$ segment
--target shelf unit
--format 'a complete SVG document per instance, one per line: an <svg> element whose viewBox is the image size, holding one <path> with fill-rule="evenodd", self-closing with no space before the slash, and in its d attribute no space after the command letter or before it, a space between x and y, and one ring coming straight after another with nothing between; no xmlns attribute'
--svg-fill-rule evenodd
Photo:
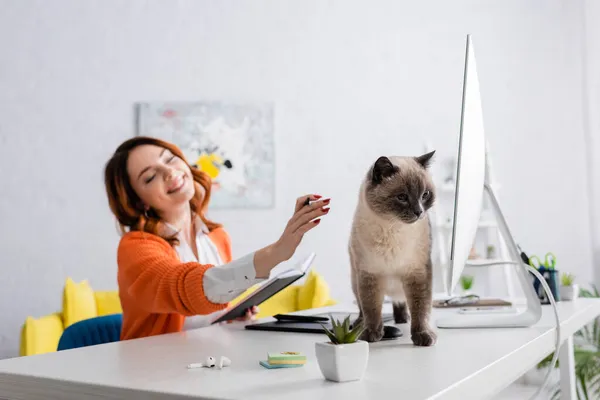
<svg viewBox="0 0 600 400"><path fill-rule="evenodd" d="M513 302L517 295L515 283L514 268L513 264L501 263L505 260L511 260L507 247L499 230L495 216L489 206L489 199L484 195L481 215L476 236L473 244L480 258L470 259L466 262L463 274L476 275L475 285L480 287L481 283L482 268L486 268L485 289L479 287L480 295L485 296L491 295L493 290L498 290L498 281L497 271L501 271L504 279L506 292L504 296ZM431 171L436 182L437 204L431 213L434 242L437 242L436 251L436 261L440 267L444 292L447 292L447 281L446 277L449 272L449 259L452 229L452 213L454 201L455 187L454 181L447 182L449 176L443 176L435 171ZM496 182L492 173L490 154L486 144L486 180L490 183L497 197L502 185ZM495 254L487 254L487 245L494 245ZM458 286L455 290L455 295L463 289ZM426 151L430 151L431 146L425 145ZM496 265L488 265L492 262ZM441 210L440 206L446 208Z"/></svg>

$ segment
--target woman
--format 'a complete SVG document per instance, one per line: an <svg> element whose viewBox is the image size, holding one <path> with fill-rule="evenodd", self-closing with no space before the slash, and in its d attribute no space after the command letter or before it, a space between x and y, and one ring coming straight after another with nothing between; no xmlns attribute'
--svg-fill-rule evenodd
<svg viewBox="0 0 600 400"><path fill-rule="evenodd" d="M196 326L193 316L202 316L225 309L229 302L254 284L267 278L273 268L293 255L304 234L318 225L321 217L327 214L329 200L317 195L307 195L297 199L295 210L280 238L276 242L236 260L231 260L230 239L221 225L207 219L204 214L210 201L211 185L210 177L201 171L190 167L180 150L172 144L151 137L135 137L122 143L105 166L105 184L110 207L118 221L123 235L120 241L117 254L119 294L123 311L122 340L185 330ZM249 311L246 318L251 318L256 309ZM309 205L305 205L308 200L314 201Z"/></svg>

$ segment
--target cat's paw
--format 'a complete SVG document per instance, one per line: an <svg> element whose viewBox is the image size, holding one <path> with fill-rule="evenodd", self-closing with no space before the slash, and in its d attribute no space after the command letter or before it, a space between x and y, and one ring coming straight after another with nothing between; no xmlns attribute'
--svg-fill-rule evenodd
<svg viewBox="0 0 600 400"><path fill-rule="evenodd" d="M356 319L352 325L352 326L356 326L357 325L365 323L364 322L364 318L363 320L362 314L359 314L359 315Z"/></svg>
<svg viewBox="0 0 600 400"><path fill-rule="evenodd" d="M431 346L435 344L437 340L437 336L435 332L430 329L426 329L418 331L411 331L411 338L414 345L419 346Z"/></svg>
<svg viewBox="0 0 600 400"><path fill-rule="evenodd" d="M410 320L410 315L406 303L394 303L393 306L393 310L394 320L396 324L404 324L409 322Z"/></svg>
<svg viewBox="0 0 600 400"><path fill-rule="evenodd" d="M394 322L397 324L405 324L409 322L410 322L410 316L408 312L405 313L400 315L394 315Z"/></svg>
<svg viewBox="0 0 600 400"><path fill-rule="evenodd" d="M369 342L376 342L380 341L383 337L384 333L383 325L382 323L374 327L367 327L362 333L360 339Z"/></svg>

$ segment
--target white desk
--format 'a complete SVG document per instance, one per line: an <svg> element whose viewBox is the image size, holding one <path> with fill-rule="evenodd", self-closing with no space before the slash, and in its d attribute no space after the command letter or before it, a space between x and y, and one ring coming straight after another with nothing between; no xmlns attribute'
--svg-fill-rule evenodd
<svg viewBox="0 0 600 400"><path fill-rule="evenodd" d="M400 341L372 344L367 372L363 380L344 383L327 382L322 377L315 357L314 342L325 340L325 335L265 332L244 330L241 324L213 326L185 333L167 335L0 361L0 398L19 399L113 399L117 398L136 399L267 399L306 400L397 398L414 400L427 399L486 399L509 385L553 350L554 338L552 309L545 305L543 320L533 328L475 330L438 330L439 340L435 347L421 348L412 346L408 326L402 326L405 334ZM600 299L579 299L574 302L559 303L563 337L567 338L600 314ZM257 364L270 351L302 351L308 355L308 363L301 368L268 370ZM227 355L232 361L232 365L222 370L206 368L187 370L187 364L202 361L208 355L218 356ZM447 311L434 310L434 318ZM568 355L560 359L568 365ZM337 306L331 310L348 310Z"/></svg>

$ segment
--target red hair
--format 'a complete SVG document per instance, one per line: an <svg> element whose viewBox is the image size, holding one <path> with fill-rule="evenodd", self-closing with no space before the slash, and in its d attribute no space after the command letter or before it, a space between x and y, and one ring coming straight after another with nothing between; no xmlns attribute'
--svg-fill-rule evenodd
<svg viewBox="0 0 600 400"><path fill-rule="evenodd" d="M145 211L142 202L132 187L127 170L127 164L130 151L141 145L153 145L168 149L173 154L181 159L189 165L181 150L173 144L155 138L139 136L127 140L120 145L105 166L105 186L111 211L117 219L122 234L128 231L142 231L154 234L162 237L159 233L164 223L154 210ZM220 224L207 220L204 214L209 204L211 191L211 177L195 167L190 167L194 182L195 192L190 202L192 212L197 214L211 231L222 226ZM179 242L174 236L164 237L172 246ZM204 195L200 189L200 185L204 190Z"/></svg>

